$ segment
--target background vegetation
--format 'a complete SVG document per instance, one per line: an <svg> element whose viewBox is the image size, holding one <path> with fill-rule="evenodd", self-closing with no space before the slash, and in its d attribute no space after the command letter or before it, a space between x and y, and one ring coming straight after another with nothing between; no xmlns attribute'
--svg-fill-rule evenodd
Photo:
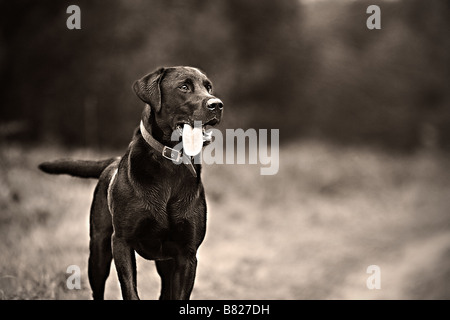
<svg viewBox="0 0 450 320"><path fill-rule="evenodd" d="M259 165L227 165L205 166L203 174L208 206L208 225L206 238L200 249L197 279L193 294L193 299L450 299L450 257L450 222L448 213L450 185L449 159L434 156L426 153L404 156L355 147L343 148L312 141L301 144L288 143L280 155L282 162L279 174L272 176L259 176ZM3 167L2 181L8 180L7 189L2 184L0 202L0 299L91 299L91 293L87 276L89 233L89 209L95 181L43 174L35 169L38 163L47 159L60 157L99 158L107 156L109 152L100 154L88 149L65 150L45 147L27 149L11 146L2 151ZM154 263L138 257L138 290L143 299L158 299L160 284ZM366 286L368 265L378 265L381 270L381 290L369 290ZM69 265L78 265L81 270L81 290L68 290L66 284ZM122 299L114 265L107 283L106 298Z"/></svg>
<svg viewBox="0 0 450 320"><path fill-rule="evenodd" d="M252 0L206 1L148 0L75 1L81 9L82 30L66 29L66 1L40 0L0 1L1 22L0 45L0 95L2 99L0 114L3 131L22 140L48 142L84 146L126 146L133 128L137 125L142 105L130 88L134 80L161 65L192 65L204 69L215 82L218 93L226 104L226 128L251 127L280 128L282 141L313 136L342 143L374 145L400 150L411 150L426 143L445 148L450 147L450 93L448 89L450 50L450 4L447 0L373 1L332 1ZM378 3L382 12L382 29L374 31L366 29L367 6Z"/></svg>

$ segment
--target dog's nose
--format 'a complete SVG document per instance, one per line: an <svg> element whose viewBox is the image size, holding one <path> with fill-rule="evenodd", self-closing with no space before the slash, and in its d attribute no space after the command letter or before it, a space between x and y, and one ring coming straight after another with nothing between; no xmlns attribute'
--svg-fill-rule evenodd
<svg viewBox="0 0 450 320"><path fill-rule="evenodd" d="M217 109L222 110L223 108L223 104L221 100L217 98L212 98L208 100L206 104L207 108L211 110L215 110Z"/></svg>

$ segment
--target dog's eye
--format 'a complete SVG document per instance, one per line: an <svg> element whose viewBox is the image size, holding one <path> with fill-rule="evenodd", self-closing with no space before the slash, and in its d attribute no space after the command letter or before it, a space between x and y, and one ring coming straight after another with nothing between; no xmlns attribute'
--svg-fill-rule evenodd
<svg viewBox="0 0 450 320"><path fill-rule="evenodd" d="M212 86L208 84L208 85L205 86L209 94L210 93L211 95L212 91Z"/></svg>
<svg viewBox="0 0 450 320"><path fill-rule="evenodd" d="M183 91L187 92L189 89L189 87L185 84L178 87L178 88Z"/></svg>

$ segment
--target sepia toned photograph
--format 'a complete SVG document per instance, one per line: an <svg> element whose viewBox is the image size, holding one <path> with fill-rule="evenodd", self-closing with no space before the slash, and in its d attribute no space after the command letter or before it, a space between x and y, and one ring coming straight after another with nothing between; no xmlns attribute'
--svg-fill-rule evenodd
<svg viewBox="0 0 450 320"><path fill-rule="evenodd" d="M0 0L0 300L256 300L247 310L229 306L216 311L225 314L269 314L270 300L450 300L450 2L446 0L116 0L104 1ZM187 306L176 313L211 316L215 309L191 309Z"/></svg>

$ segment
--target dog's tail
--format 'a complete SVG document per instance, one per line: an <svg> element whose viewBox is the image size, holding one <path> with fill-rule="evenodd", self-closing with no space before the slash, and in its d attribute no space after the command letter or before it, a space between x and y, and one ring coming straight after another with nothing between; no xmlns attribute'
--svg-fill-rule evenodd
<svg viewBox="0 0 450 320"><path fill-rule="evenodd" d="M64 159L48 162L41 163L38 167L44 172L51 174L68 174L76 177L87 178L99 178L104 169L120 158L117 157L108 159L96 161L86 160L82 160Z"/></svg>

